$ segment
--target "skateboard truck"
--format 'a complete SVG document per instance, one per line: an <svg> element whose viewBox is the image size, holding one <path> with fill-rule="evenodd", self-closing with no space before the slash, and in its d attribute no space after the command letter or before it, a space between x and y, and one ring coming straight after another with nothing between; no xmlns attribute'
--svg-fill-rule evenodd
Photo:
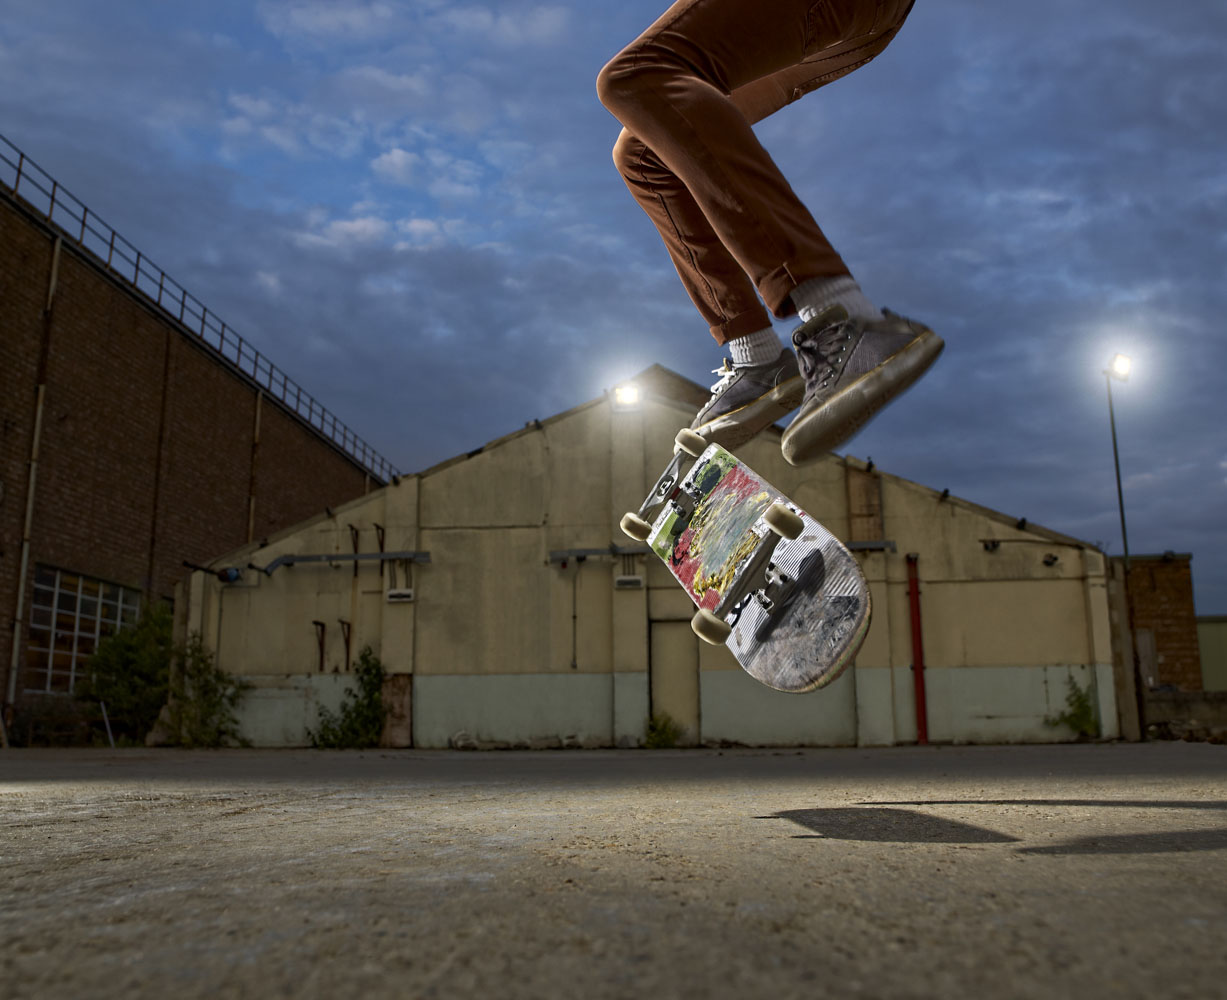
<svg viewBox="0 0 1227 1000"><path fill-rule="evenodd" d="M624 515L620 523L621 529L629 536L639 541L647 541L653 525L646 518L650 511L671 500L677 507L679 512L679 524L684 527L694 512L696 501L681 489L681 466L687 458L698 458L708 446L707 440L689 429L681 429L675 437L675 449L672 459L636 512Z"/></svg>
<svg viewBox="0 0 1227 1000"><path fill-rule="evenodd" d="M776 502L764 514L763 519L770 530L762 536L755 549L737 571L735 585L727 591L714 611L700 608L691 621L692 629L699 637L712 644L724 644L738 621L748 599L755 598L769 615L788 607L799 581L783 572L774 561L775 551L782 540L799 538L805 526L801 516L785 504ZM731 623L725 619L731 612L734 617Z"/></svg>

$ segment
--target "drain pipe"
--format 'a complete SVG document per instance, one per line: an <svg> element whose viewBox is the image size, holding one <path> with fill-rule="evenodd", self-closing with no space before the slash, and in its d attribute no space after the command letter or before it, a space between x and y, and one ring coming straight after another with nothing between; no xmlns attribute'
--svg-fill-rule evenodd
<svg viewBox="0 0 1227 1000"><path fill-rule="evenodd" d="M913 659L914 696L918 739L918 745L926 745L928 741L925 670L921 624L920 595L918 581L918 553L909 553L906 557L908 572L908 581Z"/></svg>
<svg viewBox="0 0 1227 1000"><path fill-rule="evenodd" d="M16 700L17 677L20 655L26 584L29 564L30 548L35 501L35 492L46 389L46 362L50 333L51 311L57 287L62 238L57 236L53 245L50 275L45 306L43 312L44 328L39 365L34 424L29 462L26 502L23 525L16 609L14 622L5 711L11 710Z"/></svg>

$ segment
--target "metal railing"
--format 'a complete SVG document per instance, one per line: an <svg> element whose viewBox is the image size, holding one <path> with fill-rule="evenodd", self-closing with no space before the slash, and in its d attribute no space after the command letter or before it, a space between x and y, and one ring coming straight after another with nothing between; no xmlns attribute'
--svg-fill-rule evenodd
<svg viewBox="0 0 1227 1000"><path fill-rule="evenodd" d="M0 134L0 182L82 249L94 255L115 277L124 280L221 357L383 482L399 474L397 469L306 391L223 322L177 282Z"/></svg>

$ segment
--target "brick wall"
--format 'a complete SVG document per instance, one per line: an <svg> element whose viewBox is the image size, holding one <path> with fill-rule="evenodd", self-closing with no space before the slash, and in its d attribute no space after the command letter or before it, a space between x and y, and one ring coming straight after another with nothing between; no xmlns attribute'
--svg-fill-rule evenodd
<svg viewBox="0 0 1227 1000"><path fill-rule="evenodd" d="M255 496L253 537L258 539L365 492L372 485L366 471L273 400L260 399L259 447L255 439L258 390L92 257L63 243L52 311L44 311L56 233L0 189L0 613L6 626L0 656L0 702L6 697L40 357L45 354L45 398L29 565L41 563L137 588L155 596L170 596L187 560L203 564L248 541L250 499ZM22 618L28 622L30 573Z"/></svg>
<svg viewBox="0 0 1227 1000"><path fill-rule="evenodd" d="M1161 556L1131 556L1127 589L1132 603L1135 635L1147 629L1153 634L1158 686L1171 686L1186 691L1200 691L1203 686L1191 572L1191 555L1168 554ZM1139 652L1144 651L1144 643L1139 639Z"/></svg>
<svg viewBox="0 0 1227 1000"><path fill-rule="evenodd" d="M10 654L12 613L15 606L28 466L30 453L39 353L40 316L49 276L49 259L46 240L16 218L0 198L0 609L5 627L0 634L0 676L7 672ZM6 688L0 689L0 701L4 700Z"/></svg>

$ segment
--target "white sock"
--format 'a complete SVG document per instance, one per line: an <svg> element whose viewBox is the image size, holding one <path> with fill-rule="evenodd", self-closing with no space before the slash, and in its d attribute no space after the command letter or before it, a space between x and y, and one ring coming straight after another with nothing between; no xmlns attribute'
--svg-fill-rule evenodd
<svg viewBox="0 0 1227 1000"><path fill-rule="evenodd" d="M880 319L882 314L863 293L858 283L850 275L812 279L804 282L789 294L802 322L808 322L828 306L838 303L846 309L851 318Z"/></svg>
<svg viewBox="0 0 1227 1000"><path fill-rule="evenodd" d="M768 327L759 331L728 341L726 345L731 352L733 364L737 366L744 366L764 364L777 359L784 346L772 327Z"/></svg>

